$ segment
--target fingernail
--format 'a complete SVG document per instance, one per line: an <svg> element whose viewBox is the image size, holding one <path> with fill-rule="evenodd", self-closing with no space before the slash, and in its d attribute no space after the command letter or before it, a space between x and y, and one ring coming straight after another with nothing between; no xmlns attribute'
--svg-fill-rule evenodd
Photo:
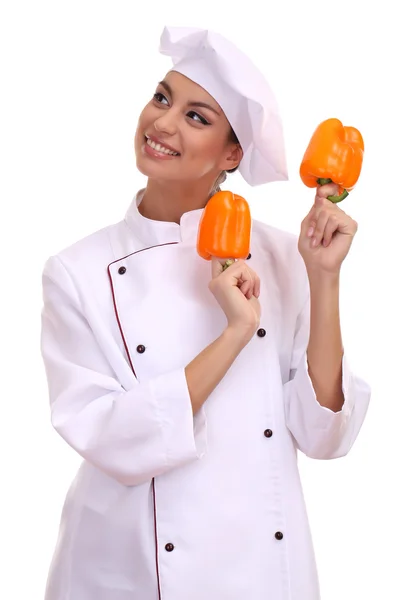
<svg viewBox="0 0 400 600"><path fill-rule="evenodd" d="M310 227L307 233L308 238L309 237L313 237L312 236L314 232L314 227Z"/></svg>
<svg viewBox="0 0 400 600"><path fill-rule="evenodd" d="M315 238L313 238L312 243L312 247L316 247L317 245L317 239Z"/></svg>

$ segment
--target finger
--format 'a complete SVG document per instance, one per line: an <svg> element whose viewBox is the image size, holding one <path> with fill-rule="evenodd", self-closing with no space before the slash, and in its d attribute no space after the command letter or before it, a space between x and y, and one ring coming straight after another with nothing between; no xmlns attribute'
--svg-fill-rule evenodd
<svg viewBox="0 0 400 600"><path fill-rule="evenodd" d="M324 236L325 228L330 216L329 212L325 210L321 210L318 217L315 229L313 236L311 240L311 245L314 249L319 246Z"/></svg>
<svg viewBox="0 0 400 600"><path fill-rule="evenodd" d="M314 235L317 224L317 219L314 217L313 217L306 226L305 228L304 226L303 234L306 235L307 238L311 238Z"/></svg>
<svg viewBox="0 0 400 600"><path fill-rule="evenodd" d="M250 280L246 280L240 287L239 285L240 290L243 294L243 295L249 299L252 297L253 293L254 283Z"/></svg>
<svg viewBox="0 0 400 600"><path fill-rule="evenodd" d="M244 295L248 296L253 294L254 285L255 281L255 273L244 264L243 269L239 272L241 273L240 278L238 285L243 293Z"/></svg>
<svg viewBox="0 0 400 600"><path fill-rule="evenodd" d="M223 272L225 275L235 279L236 285L243 283L249 280L252 281L254 280L255 274L246 264L243 260L237 260L236 262Z"/></svg>
<svg viewBox="0 0 400 600"><path fill-rule="evenodd" d="M333 195L331 196L338 195L339 193L339 186L334 183L330 183L322 186L319 186L317 190L317 196L324 198L328 198L326 197Z"/></svg>
<svg viewBox="0 0 400 600"><path fill-rule="evenodd" d="M317 220L319 207L315 202L311 208L309 212L303 220L301 224L301 233L302 237L310 237L313 235Z"/></svg>
<svg viewBox="0 0 400 600"><path fill-rule="evenodd" d="M221 274L220 278L229 278L232 286L237 286L247 299L251 299L257 292L260 296L260 283L258 275L249 267L245 261L240 259L238 260Z"/></svg>
<svg viewBox="0 0 400 600"><path fill-rule="evenodd" d="M250 299L254 294L254 290L257 278L258 278L255 272L250 268L247 265L244 261L238 261L235 265L228 269L232 269L231 274L240 290L247 299Z"/></svg>
<svg viewBox="0 0 400 600"><path fill-rule="evenodd" d="M259 276L253 271L251 269L250 272L252 276L252 284L247 290L247 285L246 288L246 294L243 290L243 288L241 288L241 290L246 296L249 300L254 296L254 297L259 298L260 294L261 284Z"/></svg>
<svg viewBox="0 0 400 600"><path fill-rule="evenodd" d="M313 219L316 208L314 203L310 209L308 213L304 218L302 222L302 229L304 230L309 224L312 219Z"/></svg>
<svg viewBox="0 0 400 600"><path fill-rule="evenodd" d="M335 215L330 215L330 216L327 223L326 224L323 236L323 246L326 247L331 243L332 239L333 236L338 229L338 221Z"/></svg>

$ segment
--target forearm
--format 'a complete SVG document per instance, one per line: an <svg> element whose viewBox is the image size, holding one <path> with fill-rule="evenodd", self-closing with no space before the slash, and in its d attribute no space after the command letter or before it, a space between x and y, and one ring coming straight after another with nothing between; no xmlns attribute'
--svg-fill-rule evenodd
<svg viewBox="0 0 400 600"><path fill-rule="evenodd" d="M228 371L234 361L246 344L245 338L233 329L227 328L215 341L206 348L186 367L185 372L194 415L198 411Z"/></svg>
<svg viewBox="0 0 400 600"><path fill-rule="evenodd" d="M309 374L319 403L335 412L341 411L344 401L344 397L342 389L342 369L343 349L340 324L339 305L339 275L309 273L311 309L310 320L310 334L307 352Z"/></svg>

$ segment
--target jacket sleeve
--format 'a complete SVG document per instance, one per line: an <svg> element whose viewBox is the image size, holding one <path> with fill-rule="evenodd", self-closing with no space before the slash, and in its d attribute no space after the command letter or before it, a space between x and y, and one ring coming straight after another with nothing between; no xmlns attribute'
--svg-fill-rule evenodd
<svg viewBox="0 0 400 600"><path fill-rule="evenodd" d="M297 446L304 454L312 458L321 459L331 459L341 457L348 453L356 439L365 418L370 398L370 389L368 385L351 371L345 353L342 363L342 388L345 400L342 408L339 412L335 412L319 404L308 372L307 351L310 328L310 302L309 295L298 318L292 353L290 379L284 386L284 398L286 423L294 438Z"/></svg>
<svg viewBox="0 0 400 600"><path fill-rule="evenodd" d="M58 257L52 257L46 262L43 273L43 300L41 338L41 351L46 371L51 409L52 424L65 441L89 462L123 484L129 486L140 484L168 471L202 457L206 450L206 423L203 408L193 417L192 408L184 368L163 374L141 384L132 375L132 387L128 390L124 389L117 379L83 312L77 290L69 274Z"/></svg>

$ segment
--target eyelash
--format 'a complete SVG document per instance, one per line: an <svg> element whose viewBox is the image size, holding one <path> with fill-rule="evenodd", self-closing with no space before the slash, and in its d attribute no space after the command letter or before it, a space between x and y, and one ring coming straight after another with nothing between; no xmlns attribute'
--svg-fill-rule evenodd
<svg viewBox="0 0 400 600"><path fill-rule="evenodd" d="M194 111L190 111L186 114L190 115L194 115L198 117L201 123L201 124L206 125L210 125L210 124L206 119L196 112ZM163 104L162 99L167 99L165 95L159 92L156 92L153 97L156 102L160 104ZM195 122L199 122L194 119L193 119Z"/></svg>

